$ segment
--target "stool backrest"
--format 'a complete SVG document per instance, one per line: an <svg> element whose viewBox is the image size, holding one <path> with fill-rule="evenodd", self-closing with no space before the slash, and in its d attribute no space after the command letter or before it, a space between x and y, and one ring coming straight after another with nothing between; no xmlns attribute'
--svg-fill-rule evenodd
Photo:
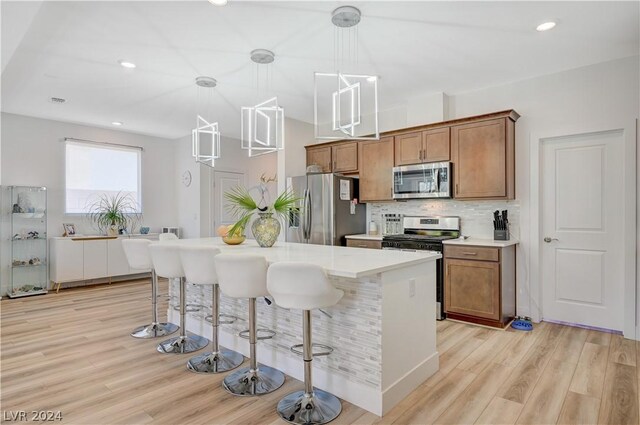
<svg viewBox="0 0 640 425"><path fill-rule="evenodd" d="M309 310L329 307L337 304L344 294L342 290L336 289L327 277L323 268L313 264L294 262L279 262L271 265L268 271L267 284L269 292L274 298L276 304L282 307Z"/></svg>
<svg viewBox="0 0 640 425"><path fill-rule="evenodd" d="M150 256L149 247L151 241L147 239L122 239L122 246L129 265L131 269L148 270L153 268L152 260Z"/></svg>
<svg viewBox="0 0 640 425"><path fill-rule="evenodd" d="M218 280L214 261L214 257L221 253L218 248L206 246L200 246L186 247L180 247L179 253L186 279L192 284L211 285L218 283Z"/></svg>
<svg viewBox="0 0 640 425"><path fill-rule="evenodd" d="M241 254L219 254L214 258L216 270L221 291L227 296L237 298L255 298L268 295L266 281L268 264L265 258L259 255Z"/></svg>
<svg viewBox="0 0 640 425"><path fill-rule="evenodd" d="M160 233L159 236L159 241L163 242L164 241L178 240L178 236L173 233Z"/></svg>
<svg viewBox="0 0 640 425"><path fill-rule="evenodd" d="M149 246L152 262L157 275L166 278L179 278L185 276L180 257L179 250L179 246L174 244L154 243Z"/></svg>

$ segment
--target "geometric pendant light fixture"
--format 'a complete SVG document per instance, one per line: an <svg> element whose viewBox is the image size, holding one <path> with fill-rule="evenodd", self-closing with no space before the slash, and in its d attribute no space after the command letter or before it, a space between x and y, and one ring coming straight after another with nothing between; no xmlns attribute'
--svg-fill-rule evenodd
<svg viewBox="0 0 640 425"><path fill-rule="evenodd" d="M284 132L284 109L278 103L277 97L272 97L253 106L241 108L241 148L247 150L249 157L253 157L276 152L283 149L285 137ZM257 64L257 72L262 67L267 67L276 60L274 53L265 49L257 49L252 51L250 57L253 62ZM259 77L257 91L260 96Z"/></svg>
<svg viewBox="0 0 640 425"><path fill-rule="evenodd" d="M334 55L336 72L314 72L314 117L315 137L319 140L340 140L344 139L365 140L379 140L378 109L378 76L339 71L338 68L357 67L357 46L349 45L345 47L345 39L349 44L353 40L357 45L357 34L356 25L361 21L361 14L358 8L350 6L342 6L332 11L332 22L336 28L336 43Z"/></svg>
<svg viewBox="0 0 640 425"><path fill-rule="evenodd" d="M192 155L197 162L204 164L210 167L214 167L215 162L220 156L220 134L218 122L211 122L201 115L207 115L208 109L211 105L211 92L217 84L216 80L210 77L202 76L196 78L196 84L198 87L198 98L204 97L204 106L201 111L199 104L196 121L196 126L192 131ZM207 94L204 96L200 96L201 92Z"/></svg>

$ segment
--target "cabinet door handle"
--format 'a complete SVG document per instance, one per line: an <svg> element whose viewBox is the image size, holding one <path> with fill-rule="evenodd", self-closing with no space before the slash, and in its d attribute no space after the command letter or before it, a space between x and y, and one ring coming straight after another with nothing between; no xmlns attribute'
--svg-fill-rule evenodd
<svg viewBox="0 0 640 425"><path fill-rule="evenodd" d="M459 185L460 184L456 183L456 194L460 193L459 192Z"/></svg>
<svg viewBox="0 0 640 425"><path fill-rule="evenodd" d="M467 255L476 256L477 254L477 252L462 252L463 255Z"/></svg>

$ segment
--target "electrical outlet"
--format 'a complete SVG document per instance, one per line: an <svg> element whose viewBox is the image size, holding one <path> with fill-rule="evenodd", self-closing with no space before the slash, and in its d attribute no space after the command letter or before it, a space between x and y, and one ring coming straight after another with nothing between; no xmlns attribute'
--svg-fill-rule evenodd
<svg viewBox="0 0 640 425"><path fill-rule="evenodd" d="M410 298L415 296L416 290L416 282L413 278L409 280L409 296Z"/></svg>

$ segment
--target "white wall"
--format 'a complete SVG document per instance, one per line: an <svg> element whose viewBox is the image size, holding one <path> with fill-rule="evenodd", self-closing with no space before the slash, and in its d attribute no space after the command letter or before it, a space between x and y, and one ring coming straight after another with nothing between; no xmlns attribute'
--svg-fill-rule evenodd
<svg viewBox="0 0 640 425"><path fill-rule="evenodd" d="M177 212L175 207L174 162L173 142L169 140L129 133L4 113L2 115L1 138L2 142L1 169L1 180L3 185L47 186L48 190L48 215L47 224L49 237L62 235L62 222L75 223L80 234L93 234L98 233L82 215L65 215L64 209L65 156L63 138L68 137L143 147L142 160L142 185L143 223L157 232L164 225L173 225L177 220ZM2 262L3 267L2 282L4 286L7 279L6 266L9 259L5 258ZM114 172L117 172L117 164L113 164Z"/></svg>

